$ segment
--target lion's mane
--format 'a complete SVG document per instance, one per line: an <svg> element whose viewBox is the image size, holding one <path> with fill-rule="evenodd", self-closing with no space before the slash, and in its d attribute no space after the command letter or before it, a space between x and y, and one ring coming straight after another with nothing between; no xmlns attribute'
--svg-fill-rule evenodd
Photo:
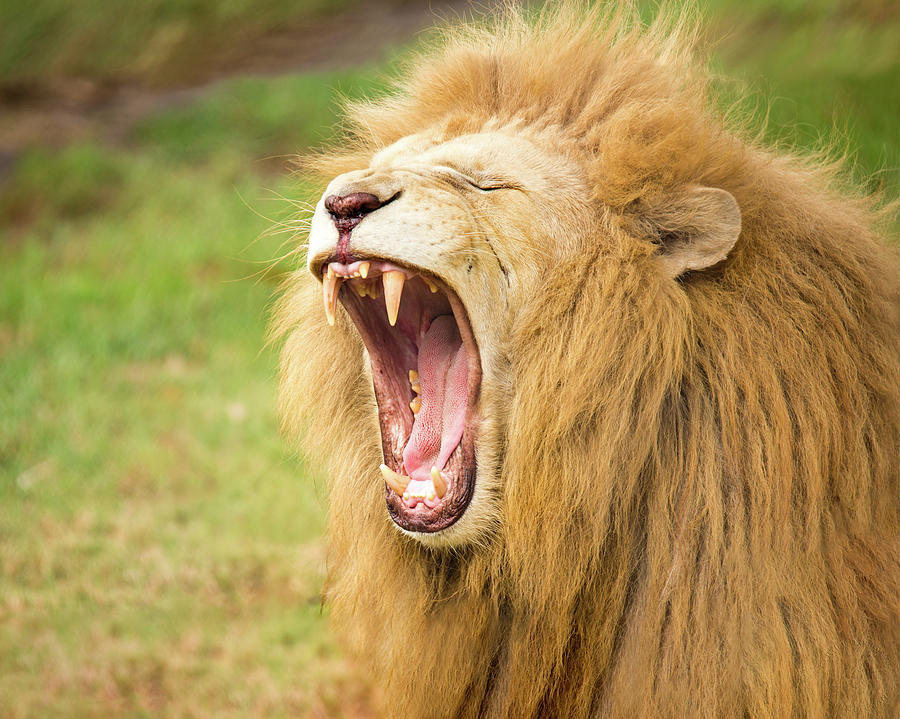
<svg viewBox="0 0 900 719"><path fill-rule="evenodd" d="M596 209L595 243L581 243L564 256L547 257L542 286L519 310L508 335L509 383L484 401L506 409L501 422L478 441L500 457L500 514L480 545L451 550L428 549L395 530L384 507L378 421L358 336L326 328L317 284L297 273L278 307L277 331L284 337L280 395L284 420L327 474L330 504L328 602L348 649L368 665L382 712L401 717L897 717L900 713L900 277L870 200L848 191L837 166L771 151L711 109L709 82L694 57L692 23L662 18L643 29L628 15L566 6L530 20L508 10L493 25L453 31L415 63L392 95L349 107L352 136L317 162L329 174L364 166L374 151L425 127L439 127L447 137L478 131L490 123L512 124L562 140L588 180ZM730 191L742 210L742 232L726 262L673 282L647 270L667 198L685 186L698 183Z"/></svg>

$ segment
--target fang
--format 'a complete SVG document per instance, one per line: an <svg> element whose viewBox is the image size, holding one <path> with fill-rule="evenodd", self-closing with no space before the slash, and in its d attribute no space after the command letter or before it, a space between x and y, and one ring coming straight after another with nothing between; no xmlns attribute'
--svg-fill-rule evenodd
<svg viewBox="0 0 900 719"><path fill-rule="evenodd" d="M433 485L438 498L442 499L445 495L447 491L447 485L446 481L434 465L431 469L431 476Z"/></svg>
<svg viewBox="0 0 900 719"><path fill-rule="evenodd" d="M380 469L386 484L396 493L402 496L405 492L409 482L409 478L399 475L384 464L380 464Z"/></svg>
<svg viewBox="0 0 900 719"><path fill-rule="evenodd" d="M406 279L404 273L398 270L392 270L384 273L382 277L388 319L391 326L396 324L403 288Z"/></svg>
<svg viewBox="0 0 900 719"><path fill-rule="evenodd" d="M329 267L327 272L323 280L323 299L326 318L329 325L335 326L335 318L337 299L341 281Z"/></svg>

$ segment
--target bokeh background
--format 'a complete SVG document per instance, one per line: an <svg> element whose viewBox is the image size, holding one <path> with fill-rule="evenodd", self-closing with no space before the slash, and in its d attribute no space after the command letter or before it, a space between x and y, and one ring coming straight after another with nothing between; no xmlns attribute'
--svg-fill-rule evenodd
<svg viewBox="0 0 900 719"><path fill-rule="evenodd" d="M304 204L322 189L289 171L291 156L333 138L340 97L385 92L386 80L437 20L487 8L490 2L371 0L4 0L0 5L0 717L369 717L365 686L336 649L321 600L324 565L322 476L280 441L274 409L276 350L264 348L267 317L279 278L297 264ZM723 107L752 115L750 126L781 146L813 150L827 145L849 157L848 176L891 199L900 194L900 7L897 0L713 0L702 5Z"/></svg>

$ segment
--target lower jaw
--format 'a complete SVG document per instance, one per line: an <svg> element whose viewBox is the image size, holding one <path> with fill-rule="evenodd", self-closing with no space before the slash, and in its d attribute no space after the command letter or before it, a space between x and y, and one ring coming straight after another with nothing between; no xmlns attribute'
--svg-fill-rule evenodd
<svg viewBox="0 0 900 719"><path fill-rule="evenodd" d="M474 493L477 472L472 444L465 437L448 461L448 466L455 465L452 483L447 493L435 507L429 507L424 502L410 508L399 495L389 487L385 486L385 497L389 515L396 525L407 532L433 534L447 529L457 522L465 513Z"/></svg>

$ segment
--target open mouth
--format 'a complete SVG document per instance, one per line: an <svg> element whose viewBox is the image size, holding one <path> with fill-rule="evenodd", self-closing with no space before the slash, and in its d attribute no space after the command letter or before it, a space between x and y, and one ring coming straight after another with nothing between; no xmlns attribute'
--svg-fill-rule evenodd
<svg viewBox="0 0 900 719"><path fill-rule="evenodd" d="M481 379L480 357L465 309L455 292L437 278L379 259L355 259L348 263L328 262L323 271L323 292L326 316L333 325L337 300L341 301L360 334L369 356L380 425L384 462L380 468L386 484L386 500L389 513L396 525L413 532L435 532L445 529L462 517L474 491L476 468L474 441L477 431L476 405Z"/></svg>

